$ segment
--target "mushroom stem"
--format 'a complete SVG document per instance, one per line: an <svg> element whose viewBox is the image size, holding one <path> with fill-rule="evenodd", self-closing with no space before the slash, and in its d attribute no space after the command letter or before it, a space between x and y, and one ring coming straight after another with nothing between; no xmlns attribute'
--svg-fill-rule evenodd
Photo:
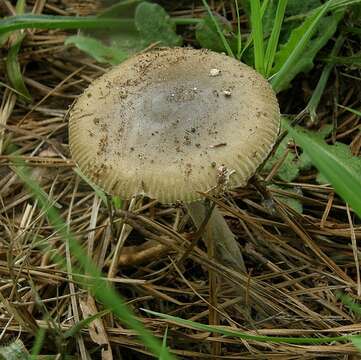
<svg viewBox="0 0 361 360"><path fill-rule="evenodd" d="M243 257L234 234L233 234L223 216L217 207L214 207L213 211L210 217L207 226L207 230L203 233L203 238L206 244L209 244L212 240L215 247L215 258L224 265L230 266L233 270L244 273L247 271L244 262ZM196 227L199 229L207 215L207 207L204 201L196 201L185 205Z"/></svg>

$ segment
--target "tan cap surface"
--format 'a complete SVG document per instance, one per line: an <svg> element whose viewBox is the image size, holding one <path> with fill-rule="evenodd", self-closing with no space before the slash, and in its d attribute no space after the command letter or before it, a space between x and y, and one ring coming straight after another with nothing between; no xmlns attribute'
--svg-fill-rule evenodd
<svg viewBox="0 0 361 360"><path fill-rule="evenodd" d="M78 99L70 114L69 134L72 156L84 174L108 193L127 199L139 193L145 194L162 202L191 201L201 197L196 191L206 191L215 186L219 178L218 169L222 166L233 172L229 180L229 187L243 186L269 154L275 142L279 129L280 115L276 97L268 82L250 67L230 57L209 51L184 48L176 48L148 52L129 59L93 82Z"/></svg>

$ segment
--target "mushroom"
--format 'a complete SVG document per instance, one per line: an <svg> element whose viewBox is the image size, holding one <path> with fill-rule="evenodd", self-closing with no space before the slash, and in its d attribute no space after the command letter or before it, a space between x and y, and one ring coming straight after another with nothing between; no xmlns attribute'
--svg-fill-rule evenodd
<svg viewBox="0 0 361 360"><path fill-rule="evenodd" d="M69 127L70 149L74 159L83 173L106 192L127 199L137 194L143 194L165 203L180 201L190 204L201 198L200 192L215 191L246 185L249 179L268 156L276 140L279 131L280 119L279 107L275 94L266 80L252 68L228 56L210 51L187 48L158 49L138 55L117 66L93 82L78 99L70 113ZM223 218L216 210L211 219L220 216L226 226ZM193 209L199 214L199 203ZM191 213L194 206L188 204L188 208ZM200 218L191 214L193 221Z"/></svg>

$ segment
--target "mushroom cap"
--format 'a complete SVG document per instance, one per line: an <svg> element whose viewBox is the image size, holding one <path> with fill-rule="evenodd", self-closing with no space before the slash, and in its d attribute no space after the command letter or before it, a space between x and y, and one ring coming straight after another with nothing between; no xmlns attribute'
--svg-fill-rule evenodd
<svg viewBox="0 0 361 360"><path fill-rule="evenodd" d="M252 68L228 56L210 51L185 48L172 48L148 52L136 56L115 67L92 83L78 99L70 113L69 127L70 149L73 157L83 173L108 193L127 199L141 193L165 203L180 201L190 202L200 198L199 191L205 192L220 183L220 172L233 172L227 182L228 187L244 186L260 165L268 156L276 140L279 131L280 119L279 107L275 94L266 80Z"/></svg>

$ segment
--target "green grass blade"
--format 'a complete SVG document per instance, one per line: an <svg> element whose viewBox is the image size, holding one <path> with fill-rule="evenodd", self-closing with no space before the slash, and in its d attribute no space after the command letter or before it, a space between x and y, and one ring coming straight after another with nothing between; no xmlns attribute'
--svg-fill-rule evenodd
<svg viewBox="0 0 361 360"><path fill-rule="evenodd" d="M226 49L228 57L229 56L234 57L233 51L232 50L229 44L222 31L218 22L212 12L206 0L202 0L203 4L207 11L214 24L221 39L225 49Z"/></svg>
<svg viewBox="0 0 361 360"><path fill-rule="evenodd" d="M251 18L252 34L254 46L254 53L255 69L263 75L265 75L264 58L264 43L262 22L261 7L259 0L251 0L250 5L251 3Z"/></svg>
<svg viewBox="0 0 361 360"><path fill-rule="evenodd" d="M239 61L241 59L242 47L241 28L240 21L240 17L238 0L235 0L236 13L237 19L237 50L236 57Z"/></svg>
<svg viewBox="0 0 361 360"><path fill-rule="evenodd" d="M91 187L98 197L102 200L104 204L107 204L107 199L106 195L102 189L95 184L84 174L83 174L79 168L75 168L74 171L79 177Z"/></svg>
<svg viewBox="0 0 361 360"><path fill-rule="evenodd" d="M273 65L276 52L278 46L279 38L281 30L285 12L288 0L279 0L276 12L276 16L275 19L270 38L268 42L265 57L265 73L268 78L269 75Z"/></svg>
<svg viewBox="0 0 361 360"><path fill-rule="evenodd" d="M339 104L336 106L343 108L352 113L353 113L358 116L361 117L361 110L351 109L353 108L347 107Z"/></svg>
<svg viewBox="0 0 361 360"><path fill-rule="evenodd" d="M173 23L173 24L178 25L196 25L203 22L203 19L199 18L191 18L179 17L175 17L170 19Z"/></svg>
<svg viewBox="0 0 361 360"><path fill-rule="evenodd" d="M349 66L361 68L361 52L351 56L346 57L330 56L324 60L330 63L336 63Z"/></svg>
<svg viewBox="0 0 361 360"><path fill-rule="evenodd" d="M111 29L120 29L128 32L131 31L135 31L134 22L132 19L116 19L100 18L91 16L87 17L82 17L42 15L22 15L18 16L13 16L0 20L0 34L15 30L28 28L35 29L102 29L106 28Z"/></svg>
<svg viewBox="0 0 361 360"><path fill-rule="evenodd" d="M304 22L302 26L298 29L298 33L302 34L299 39L295 39L291 42L287 51L287 57L284 59L282 64L278 64L279 70L271 77L270 81L273 87L276 92L280 91L284 86L285 80L292 67L296 64L306 47L322 17L324 16L328 9L330 2L328 2L323 6Z"/></svg>
<svg viewBox="0 0 361 360"><path fill-rule="evenodd" d="M39 355L44 343L45 335L46 331L45 328L39 328L39 330L38 330L32 347L30 359L29 360L37 359L38 355Z"/></svg>
<svg viewBox="0 0 361 360"><path fill-rule="evenodd" d="M16 12L16 14L20 15L25 13L26 5L26 0L18 0L16 4L15 10Z"/></svg>
<svg viewBox="0 0 361 360"><path fill-rule="evenodd" d="M49 222L59 236L69 243L71 253L78 261L85 274L90 275L83 280L83 286L88 288L95 296L102 303L110 310L126 325L136 331L143 342L157 357L162 354L165 360L174 360L175 358L170 354L168 350L164 350L159 340L152 335L135 317L125 304L117 292L113 289L109 283L103 280L101 273L92 261L86 255L82 247L75 238L68 230L60 216L47 197L36 182L32 180L25 167L19 163L14 166L15 170L20 179L26 184L32 194L38 201L41 207L45 212Z"/></svg>
<svg viewBox="0 0 361 360"><path fill-rule="evenodd" d="M162 348L163 348L165 352L167 348L167 341L168 331L168 327L166 327L165 332L163 336ZM163 349L162 352L159 358L159 360L164 360L163 353Z"/></svg>
<svg viewBox="0 0 361 360"><path fill-rule="evenodd" d="M353 336L351 339L353 344L358 350L361 354L361 336Z"/></svg>
<svg viewBox="0 0 361 360"><path fill-rule="evenodd" d="M111 199L113 205L115 209L121 209L123 205L123 200L118 196L112 196Z"/></svg>
<svg viewBox="0 0 361 360"><path fill-rule="evenodd" d="M361 315L361 308L360 304L355 303L355 299L346 294L342 293L337 293L337 298L341 299L341 300L350 310L356 314L359 319ZM353 336L351 339L354 346L361 352L361 336L357 335L359 336Z"/></svg>
<svg viewBox="0 0 361 360"><path fill-rule="evenodd" d="M21 94L21 98L26 101L31 102L31 96L24 82L19 61L18 60L18 54L20 50L22 42L25 36L21 34L17 34L17 38L15 43L11 46L8 52L6 60L6 69L9 80L11 85L17 92Z"/></svg>
<svg viewBox="0 0 361 360"><path fill-rule="evenodd" d="M342 302L345 305L353 312L359 316L360 318L361 314L361 305L356 303L356 299L353 298L346 294L339 292L337 292L336 295Z"/></svg>
<svg viewBox="0 0 361 360"><path fill-rule="evenodd" d="M321 75L316 87L312 94L311 98L309 101L305 110L309 113L312 124L317 122L317 109L323 93L327 84L330 74L335 64L333 63L328 63L324 68ZM330 54L337 54L341 48L344 42L344 38L341 34L336 41L334 46Z"/></svg>
<svg viewBox="0 0 361 360"><path fill-rule="evenodd" d="M328 145L324 142L314 138L310 132L297 128L293 128L286 124L286 126L290 134L303 149L305 153L309 156L312 162L333 186L336 192L350 205L361 219L361 159L353 157L346 151L344 147L349 151L348 147L342 144L334 145Z"/></svg>
<svg viewBox="0 0 361 360"><path fill-rule="evenodd" d="M249 47L253 42L253 37L251 32L250 35L249 35L246 43L242 50L240 57L241 59L244 53ZM266 10L269 3L269 0L264 0L262 3L261 10L261 14L262 20Z"/></svg>
<svg viewBox="0 0 361 360"><path fill-rule="evenodd" d="M349 6L361 3L361 0L331 0L329 10L332 11L338 10L340 9L344 9Z"/></svg>
<svg viewBox="0 0 361 360"><path fill-rule="evenodd" d="M97 313L86 318L81 320L73 325L71 328L66 331L63 335L65 339L68 338L74 337L78 334L79 334L81 330L86 328L95 320L109 313L109 311L108 310L104 310L102 311Z"/></svg>
<svg viewBox="0 0 361 360"><path fill-rule="evenodd" d="M4 87L10 90L16 94L20 96L22 96L22 94L14 88L7 84L1 81L0 82L0 86L3 87Z"/></svg>
<svg viewBox="0 0 361 360"><path fill-rule="evenodd" d="M220 326L213 326L195 322L190 320L187 320L177 317L152 311L145 309L141 309L149 314L168 320L175 324L185 326L193 329L215 333L220 334L226 336L235 337L246 340L251 340L263 342L281 343L298 344L320 344L332 342L337 341L351 341L352 336L323 337L322 338L302 337L279 337L273 336L253 335L229 328L224 327Z"/></svg>
<svg viewBox="0 0 361 360"><path fill-rule="evenodd" d="M22 41L25 37L25 34L23 34L19 31L14 33L9 39L10 47L7 54L6 61L6 69L9 80L11 85L16 91L20 96L21 99L30 102L31 100L31 96L27 88L23 79L21 68L18 58L18 54L21 48ZM26 4L24 0L18 0L16 6L16 13L21 16L24 13Z"/></svg>
<svg viewBox="0 0 361 360"><path fill-rule="evenodd" d="M349 26L345 27L345 30L350 33L358 35L361 35L361 28L359 27L358 27Z"/></svg>

